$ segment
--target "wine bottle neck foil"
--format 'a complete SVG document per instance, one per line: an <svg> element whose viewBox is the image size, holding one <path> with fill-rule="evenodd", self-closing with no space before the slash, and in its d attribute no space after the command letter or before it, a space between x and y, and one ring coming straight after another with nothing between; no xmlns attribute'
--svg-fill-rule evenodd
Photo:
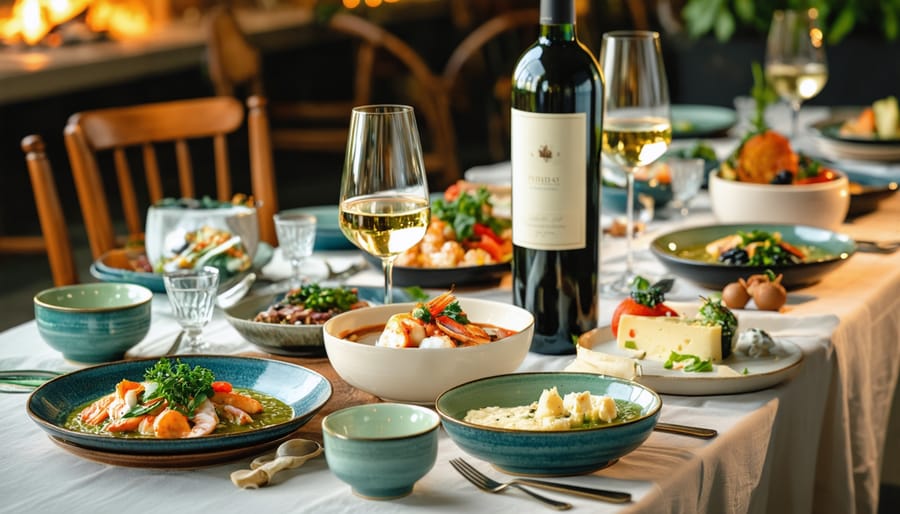
<svg viewBox="0 0 900 514"><path fill-rule="evenodd" d="M541 0L540 7L540 25L566 25L575 24L575 0Z"/></svg>

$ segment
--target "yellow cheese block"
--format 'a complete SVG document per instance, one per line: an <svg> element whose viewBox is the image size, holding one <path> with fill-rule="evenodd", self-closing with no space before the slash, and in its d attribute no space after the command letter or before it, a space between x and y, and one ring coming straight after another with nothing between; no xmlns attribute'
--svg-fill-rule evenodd
<svg viewBox="0 0 900 514"><path fill-rule="evenodd" d="M708 324L702 320L677 317L653 317L625 314L620 317L616 344L621 348L646 351L648 358L659 360L667 360L672 352L695 355L704 360L710 359L715 363L722 362L722 337L721 326L714 323Z"/></svg>

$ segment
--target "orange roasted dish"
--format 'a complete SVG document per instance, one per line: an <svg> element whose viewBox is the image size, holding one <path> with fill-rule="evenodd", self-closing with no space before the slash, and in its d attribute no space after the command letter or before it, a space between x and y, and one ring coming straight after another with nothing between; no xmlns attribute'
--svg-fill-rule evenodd
<svg viewBox="0 0 900 514"><path fill-rule="evenodd" d="M423 240L399 256L395 264L401 266L424 268L449 268L469 266L480 266L507 263L512 260L512 243L510 221L494 215L495 194L485 187L474 189L463 187L461 182L445 190L444 199L435 200L432 204L432 217Z"/></svg>
<svg viewBox="0 0 900 514"><path fill-rule="evenodd" d="M765 130L748 137L728 159L721 163L720 178L758 184L807 184L835 180L840 176L837 172L806 156L793 151L788 138L772 130Z"/></svg>

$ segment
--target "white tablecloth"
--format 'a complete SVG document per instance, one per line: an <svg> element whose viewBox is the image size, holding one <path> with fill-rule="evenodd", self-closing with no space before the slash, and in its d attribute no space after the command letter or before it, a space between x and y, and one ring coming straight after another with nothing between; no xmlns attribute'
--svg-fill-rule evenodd
<svg viewBox="0 0 900 514"><path fill-rule="evenodd" d="M598 512L825 513L875 513L888 416L900 366L900 254L858 254L817 285L791 294L786 314L739 312L742 325L763 327L803 349L803 366L795 378L770 389L743 394L690 397L663 395L662 421L716 427L721 435L710 441L654 432L645 444L612 466L589 475L558 479L576 484L630 491L635 499L631 504L616 505L552 493L580 509ZM328 470L323 458L279 476L275 485L259 490L238 490L227 478L232 471L247 466L250 459L196 470L162 470L116 467L85 460L60 449L26 416L26 394L0 394L0 410L6 413L0 432L6 448L0 455L0 512L149 511L161 508L183 511L401 512L427 510L434 512L543 512L547 508L514 491L492 496L478 491L456 474L446 461L464 454L442 432L437 464L408 497L390 502L374 502L358 498ZM40 339L33 321L0 333L0 369L74 369ZM851 236L897 240L900 195L876 212L843 227ZM164 296L154 298L152 331L131 355L155 355L164 350L178 330ZM713 221L703 198L691 218L652 223L634 247L645 248L650 238L681 225ZM218 314L205 334L237 353L254 350ZM520 370L562 369L572 358L529 355ZM621 265L621 240L603 240L604 272ZM692 300L705 291L679 279L671 299ZM510 301L509 290L462 289L458 293ZM637 263L652 272L664 271L643 249ZM355 283L381 284L374 269L353 278ZM600 317L607 322L618 299L603 298ZM500 478L504 475L477 459L466 457L478 467ZM328 255L336 263L346 256Z"/></svg>

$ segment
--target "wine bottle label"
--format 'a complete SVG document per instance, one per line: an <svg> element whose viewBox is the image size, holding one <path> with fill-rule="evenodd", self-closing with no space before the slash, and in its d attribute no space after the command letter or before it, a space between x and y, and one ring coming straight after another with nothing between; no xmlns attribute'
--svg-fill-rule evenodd
<svg viewBox="0 0 900 514"><path fill-rule="evenodd" d="M512 235L514 245L537 250L571 250L584 248L586 244L586 216L587 118L585 113L533 113L513 108L511 114L512 214Z"/></svg>

